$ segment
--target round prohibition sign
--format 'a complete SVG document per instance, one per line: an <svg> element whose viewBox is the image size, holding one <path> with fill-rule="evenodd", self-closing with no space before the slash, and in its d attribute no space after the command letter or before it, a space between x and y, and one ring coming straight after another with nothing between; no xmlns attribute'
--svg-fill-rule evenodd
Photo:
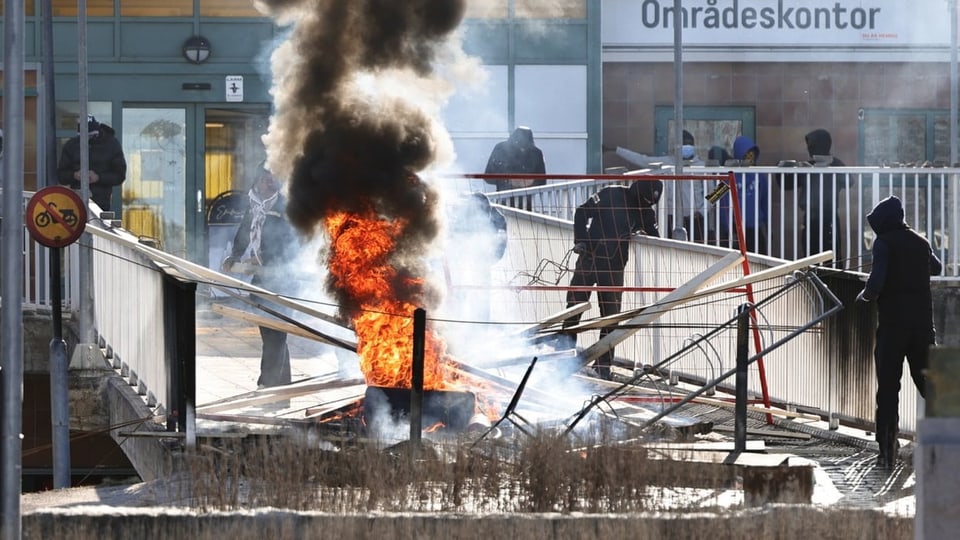
<svg viewBox="0 0 960 540"><path fill-rule="evenodd" d="M76 241L84 231L86 222L86 209L80 197L72 190L64 186L49 186L37 191L31 198L26 207L24 219L28 229L35 241L47 247L64 247Z"/></svg>

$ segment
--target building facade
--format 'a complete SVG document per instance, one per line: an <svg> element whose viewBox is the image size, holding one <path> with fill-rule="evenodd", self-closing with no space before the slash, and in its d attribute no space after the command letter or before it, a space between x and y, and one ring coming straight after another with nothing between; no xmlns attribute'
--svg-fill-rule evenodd
<svg viewBox="0 0 960 540"><path fill-rule="evenodd" d="M116 194L125 228L159 243L163 249L212 266L224 236L219 218L211 213L228 194L246 191L253 170L264 157L261 139L269 124L272 106L270 54L290 30L289 21L275 21L257 10L252 0L87 0L85 38L88 112L117 131L128 160L128 178ZM582 173L600 168L600 1L487 0L466 2L464 21L457 33L465 53L478 59L484 76L461 84L442 108L442 121L449 131L457 156L455 167L460 171L481 172L492 147L519 125L530 125L547 157L548 171ZM26 0L25 186L28 191L51 183L41 165L47 157L43 134L54 124L59 144L77 133L81 66L77 51L81 49L77 1L51 0L53 78L45 82L42 0ZM45 113L47 92L55 94L55 110Z"/></svg>
<svg viewBox="0 0 960 540"><path fill-rule="evenodd" d="M803 136L813 129L824 128L833 134L833 153L849 165L950 163L950 72L951 16L955 16L954 2L939 0L850 2L831 0L706 0L683 3L682 20L684 127L694 133L702 158L713 144L729 148L739 133L753 137L761 148L759 165L776 165L780 160L808 160ZM603 135L605 147L623 146L645 153L669 152L675 97L673 4L670 0L608 0L603 3ZM603 157L606 166L623 164L609 152Z"/></svg>

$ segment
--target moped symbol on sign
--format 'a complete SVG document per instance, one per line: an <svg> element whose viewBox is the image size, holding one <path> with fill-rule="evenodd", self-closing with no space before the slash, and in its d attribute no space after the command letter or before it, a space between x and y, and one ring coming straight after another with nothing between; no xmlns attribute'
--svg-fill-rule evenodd
<svg viewBox="0 0 960 540"><path fill-rule="evenodd" d="M45 246L57 248L66 246L76 241L84 231L87 217L85 207L80 197L72 190L64 186L50 186L37 191L28 202L25 212L25 223L34 240Z"/></svg>

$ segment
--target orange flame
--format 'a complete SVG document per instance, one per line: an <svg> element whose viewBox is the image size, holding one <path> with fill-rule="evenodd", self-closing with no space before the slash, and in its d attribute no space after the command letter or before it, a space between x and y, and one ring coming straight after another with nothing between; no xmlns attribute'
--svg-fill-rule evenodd
<svg viewBox="0 0 960 540"><path fill-rule="evenodd" d="M333 242L331 253L330 272L336 279L335 285L357 300L360 308L353 321L358 340L358 353L367 385L396 388L408 388L412 386L413 329L413 313L417 307L410 302L398 300L397 285L401 285L407 290L421 285L424 281L419 278L401 278L390 262L395 246L395 239L406 224L401 220L385 220L368 211L364 214L339 213L326 218L326 228ZM449 386L447 379L456 378L442 363L445 347L441 339L428 329L426 333L424 352L424 390L442 389Z"/></svg>
<svg viewBox="0 0 960 540"><path fill-rule="evenodd" d="M410 302L399 299L398 288L408 291L418 289L424 283L421 278L401 277L391 262L397 238L407 224L402 219L390 220L379 217L372 210L359 213L340 212L326 217L325 226L332 241L329 270L335 281L334 285L359 303L359 308L352 319L357 338L357 352L367 385L392 388L412 388L413 331L413 314L417 306ZM427 327L424 348L424 390L467 390L490 389L488 384L453 368L452 359L447 356L443 340ZM478 397L478 406L488 418L498 418L497 407L488 396Z"/></svg>

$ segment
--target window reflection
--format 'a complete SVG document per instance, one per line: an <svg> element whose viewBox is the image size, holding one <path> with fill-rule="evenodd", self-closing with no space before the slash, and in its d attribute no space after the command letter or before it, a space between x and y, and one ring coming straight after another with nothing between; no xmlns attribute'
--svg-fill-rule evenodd
<svg viewBox="0 0 960 540"><path fill-rule="evenodd" d="M515 18L556 19L586 19L586 0L515 0Z"/></svg>
<svg viewBox="0 0 960 540"><path fill-rule="evenodd" d="M254 6L253 0L200 0L200 7L199 5L200 16L211 17L223 17L242 18L265 17Z"/></svg>

